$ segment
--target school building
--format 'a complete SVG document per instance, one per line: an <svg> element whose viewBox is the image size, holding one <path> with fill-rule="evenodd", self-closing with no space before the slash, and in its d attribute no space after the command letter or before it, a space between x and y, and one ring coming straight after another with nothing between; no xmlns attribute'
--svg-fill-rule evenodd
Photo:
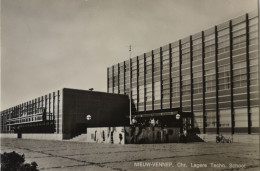
<svg viewBox="0 0 260 171"><path fill-rule="evenodd" d="M132 102L132 115L141 122L150 118L157 118L162 125L170 126L174 125L176 113L180 114L183 120L183 124L188 130L201 134L220 134L224 133L233 134L259 134L259 78L258 69L259 65L258 36L258 12L256 11L225 22L203 31L168 44L107 68L107 92L117 94L127 94L130 98Z"/></svg>

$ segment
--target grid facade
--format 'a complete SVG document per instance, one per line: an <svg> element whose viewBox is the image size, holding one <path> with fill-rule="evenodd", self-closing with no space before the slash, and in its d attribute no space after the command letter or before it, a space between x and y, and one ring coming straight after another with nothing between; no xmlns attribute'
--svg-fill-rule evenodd
<svg viewBox="0 0 260 171"><path fill-rule="evenodd" d="M40 134L38 133L58 134L62 135L62 139L70 139L78 135L86 132L86 128L95 127L105 127L128 126L128 119L125 117L129 115L129 100L127 95L120 95L116 90L116 94L75 89L63 88L63 89L56 91L21 104L2 111L0 116L1 122L1 129L0 133L17 133L17 136L21 138L23 134L31 133ZM92 116L90 120L86 119L88 115Z"/></svg>
<svg viewBox="0 0 260 171"><path fill-rule="evenodd" d="M1 112L1 133L14 133L17 126L21 129L26 126L27 128L31 127L31 131L37 127L43 127L48 128L48 132L57 133L57 134L62 133L62 115L63 107L62 105L63 95L61 90L59 90L54 92L31 100L21 104L2 111ZM39 129L38 131L43 131Z"/></svg>
<svg viewBox="0 0 260 171"><path fill-rule="evenodd" d="M258 49L258 16L257 11L255 11L213 27L209 29L161 47L111 67L107 69L108 79L107 89L109 93L131 94L132 103L132 110L136 115L146 113L152 113L158 110L162 112L177 109L180 113L191 112L193 115L191 123L195 129L202 133L220 133L224 132L237 133L246 133L250 134L259 132L259 102ZM129 91L131 86L131 93Z"/></svg>

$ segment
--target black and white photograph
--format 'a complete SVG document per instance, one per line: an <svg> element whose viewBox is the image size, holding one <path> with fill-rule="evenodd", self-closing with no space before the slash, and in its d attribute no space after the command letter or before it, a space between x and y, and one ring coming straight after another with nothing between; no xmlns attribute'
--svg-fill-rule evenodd
<svg viewBox="0 0 260 171"><path fill-rule="evenodd" d="M160 171L164 170L181 171L195 171L199 170L214 171L230 171L237 170L256 171L260 170L259 138L260 134L259 77L259 0L254 0L1 0L1 22L0 49L1 53L0 132L1 171Z"/></svg>

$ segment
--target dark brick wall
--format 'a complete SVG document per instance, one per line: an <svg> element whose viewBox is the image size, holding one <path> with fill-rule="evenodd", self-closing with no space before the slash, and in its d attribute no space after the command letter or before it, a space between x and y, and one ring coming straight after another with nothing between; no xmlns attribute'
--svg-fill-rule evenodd
<svg viewBox="0 0 260 171"><path fill-rule="evenodd" d="M106 127L125 126L130 123L126 116L129 115L129 101L128 96L124 95L112 94L100 92L89 91L83 90L69 89L65 88L63 91L63 133L64 139L69 139L82 133L86 133L86 127ZM86 118L87 115L91 115L92 118L89 122Z"/></svg>

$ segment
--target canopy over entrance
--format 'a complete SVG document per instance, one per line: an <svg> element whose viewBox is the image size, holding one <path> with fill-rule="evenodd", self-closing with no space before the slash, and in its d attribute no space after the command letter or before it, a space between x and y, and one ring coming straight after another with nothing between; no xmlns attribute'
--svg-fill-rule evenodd
<svg viewBox="0 0 260 171"><path fill-rule="evenodd" d="M187 128L185 129L190 130L193 128L192 123L193 114L190 112L183 112L179 109L181 108L174 108L172 109L160 110L156 110L141 112L134 112L134 114L132 116L132 122L136 122L136 125L149 126L154 125L152 126L165 127L172 127Z"/></svg>

